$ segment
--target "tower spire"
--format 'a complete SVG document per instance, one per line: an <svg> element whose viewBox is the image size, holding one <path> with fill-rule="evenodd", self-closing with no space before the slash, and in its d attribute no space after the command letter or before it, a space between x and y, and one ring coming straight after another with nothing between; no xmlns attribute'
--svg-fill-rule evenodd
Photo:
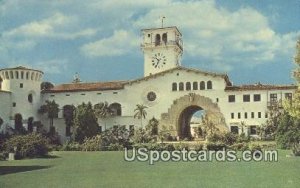
<svg viewBox="0 0 300 188"><path fill-rule="evenodd" d="M165 19L167 18L164 16L160 16L161 22L161 28L163 28L164 20Z"/></svg>

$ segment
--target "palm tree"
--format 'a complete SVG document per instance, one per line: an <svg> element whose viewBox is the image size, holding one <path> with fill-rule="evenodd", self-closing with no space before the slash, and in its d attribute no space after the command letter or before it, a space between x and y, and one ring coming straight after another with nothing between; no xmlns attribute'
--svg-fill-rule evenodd
<svg viewBox="0 0 300 188"><path fill-rule="evenodd" d="M142 104L137 104L136 107L136 109L134 109L135 115L134 113L134 118L142 119L141 120L141 125L143 128L142 120L146 118L147 114L146 110L144 109L148 108L148 107Z"/></svg>
<svg viewBox="0 0 300 188"><path fill-rule="evenodd" d="M47 113L48 115L50 127L50 131L54 130L53 129L53 122L54 118L57 118L58 116L59 109L59 105L53 100L54 101L48 101L47 99L46 104L42 105L39 110L39 114L40 113L42 114Z"/></svg>
<svg viewBox="0 0 300 188"><path fill-rule="evenodd" d="M110 107L107 102L100 102L102 103L98 103L94 105L94 112L96 117L98 118L105 119L111 116L112 115L112 111ZM106 121L105 123L105 131L106 129Z"/></svg>

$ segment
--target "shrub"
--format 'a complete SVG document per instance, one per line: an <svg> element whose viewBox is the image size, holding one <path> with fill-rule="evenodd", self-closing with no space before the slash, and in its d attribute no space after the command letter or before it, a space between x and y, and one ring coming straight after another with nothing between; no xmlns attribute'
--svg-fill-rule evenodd
<svg viewBox="0 0 300 188"><path fill-rule="evenodd" d="M182 143L178 143L180 144L174 144L175 150L184 150L182 149L189 150L190 149L188 144Z"/></svg>
<svg viewBox="0 0 300 188"><path fill-rule="evenodd" d="M238 135L234 134L235 133L227 132L229 133L225 133L223 137L223 142L227 145L232 145L237 142Z"/></svg>
<svg viewBox="0 0 300 188"><path fill-rule="evenodd" d="M240 143L246 142L246 143L250 141L250 137L245 135L245 133L241 133L237 138L237 142Z"/></svg>
<svg viewBox="0 0 300 188"><path fill-rule="evenodd" d="M20 135L11 137L5 144L5 149L7 153L16 151L16 159L26 158L27 157L31 158L44 156L47 155L48 151L48 146L47 139L42 136L42 135L34 133L26 135Z"/></svg>
<svg viewBox="0 0 300 188"><path fill-rule="evenodd" d="M216 133L213 133L209 135L208 136L207 138L208 142L215 142L213 143L218 142L225 140L224 139L224 135L223 135L219 133L215 132Z"/></svg>
<svg viewBox="0 0 300 188"><path fill-rule="evenodd" d="M100 135L96 135L91 138L85 138L85 139L81 147L82 150L85 151L100 151L102 148L102 139Z"/></svg>
<svg viewBox="0 0 300 188"><path fill-rule="evenodd" d="M82 149L82 147L79 143L75 142L68 142L64 144L61 148L62 151L81 151Z"/></svg>
<svg viewBox="0 0 300 188"><path fill-rule="evenodd" d="M217 151L222 150L227 148L227 147L224 143L220 143L216 142L218 143L207 143L206 148L208 149L206 150Z"/></svg>
<svg viewBox="0 0 300 188"><path fill-rule="evenodd" d="M190 149L192 149L196 151L200 151L203 150L204 146L203 144L195 144L191 146L190 145Z"/></svg>
<svg viewBox="0 0 300 188"><path fill-rule="evenodd" d="M107 151L120 151L124 150L124 149L123 145L122 145L118 143L114 144L110 144L107 149L109 150Z"/></svg>
<svg viewBox="0 0 300 188"><path fill-rule="evenodd" d="M230 149L237 151L244 151L249 149L249 147L248 143L237 143L232 145L231 144Z"/></svg>

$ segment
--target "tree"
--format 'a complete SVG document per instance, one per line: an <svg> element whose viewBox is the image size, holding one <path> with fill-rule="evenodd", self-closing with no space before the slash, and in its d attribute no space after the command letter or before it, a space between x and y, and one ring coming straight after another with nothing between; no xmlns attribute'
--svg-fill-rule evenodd
<svg viewBox="0 0 300 188"><path fill-rule="evenodd" d="M111 109L109 104L106 102L102 102L100 103L99 103L95 105L94 104L94 109L95 115L97 118L104 119L104 120L109 117L112 116L113 113ZM106 122L105 124L105 131L106 129Z"/></svg>
<svg viewBox="0 0 300 188"><path fill-rule="evenodd" d="M285 147L290 147L295 155L300 155L300 92L299 88L300 84L300 38L299 38L296 45L296 52L295 56L294 61L297 67L294 71L294 77L296 80L298 84L298 88L295 93L292 100L288 100L284 101L284 105L283 106L285 111L286 111L282 116L276 135L276 140L279 146L284 148Z"/></svg>
<svg viewBox="0 0 300 188"><path fill-rule="evenodd" d="M25 128L23 126L23 120L22 115L18 113L19 114L15 114L15 130L17 134L25 134L26 132Z"/></svg>
<svg viewBox="0 0 300 188"><path fill-rule="evenodd" d="M77 142L81 143L83 142L85 138L90 138L98 134L98 125L96 116L91 103L90 102L87 104L83 103L77 107L75 111L74 126L74 137Z"/></svg>
<svg viewBox="0 0 300 188"><path fill-rule="evenodd" d="M1 127L4 122L2 118L0 116L0 130L1 128Z"/></svg>
<svg viewBox="0 0 300 188"><path fill-rule="evenodd" d="M71 127L73 127L74 123L75 106L73 105L65 105L63 108L63 116L65 121L66 127L66 136L71 136Z"/></svg>
<svg viewBox="0 0 300 188"><path fill-rule="evenodd" d="M154 136L154 135L158 135L158 125L159 123L157 119L153 117L154 118L150 119L148 125L146 125L146 131L149 132L149 135Z"/></svg>
<svg viewBox="0 0 300 188"><path fill-rule="evenodd" d="M295 93L292 100L286 100L283 105L285 110L292 116L295 117L300 117L300 92L299 88L300 84L300 38L299 38L296 45L296 53L294 58L294 62L296 65L297 66L295 70L294 71L294 77L297 82L298 86L298 88Z"/></svg>
<svg viewBox="0 0 300 188"><path fill-rule="evenodd" d="M46 104L42 105L39 110L39 113L43 114L47 113L48 115L50 127L50 132L54 133L54 129L55 131L53 124L54 118L57 118L58 116L59 109L59 105L53 100L54 101L48 101L47 99Z"/></svg>
<svg viewBox="0 0 300 188"><path fill-rule="evenodd" d="M48 82L42 82L41 85L41 90L48 90L53 88L54 86L52 83Z"/></svg>
<svg viewBox="0 0 300 188"><path fill-rule="evenodd" d="M148 108L148 107L142 104L137 104L135 110L134 108L135 115L134 113L134 118L142 119L141 120L141 127L143 127L143 125L142 120L146 118L147 115L146 108Z"/></svg>
<svg viewBox="0 0 300 188"><path fill-rule="evenodd" d="M203 115L202 118L202 123L205 127L207 131L210 135L212 135L214 131L218 131L217 127L216 126L212 120L211 119L210 117L207 113Z"/></svg>
<svg viewBox="0 0 300 188"><path fill-rule="evenodd" d="M269 115L267 120L265 124L264 124L260 127L258 127L257 131L262 139L266 137L269 137L273 139L275 138L275 134L281 117L283 112L283 110L279 108L279 105L273 105L268 111L268 115Z"/></svg>

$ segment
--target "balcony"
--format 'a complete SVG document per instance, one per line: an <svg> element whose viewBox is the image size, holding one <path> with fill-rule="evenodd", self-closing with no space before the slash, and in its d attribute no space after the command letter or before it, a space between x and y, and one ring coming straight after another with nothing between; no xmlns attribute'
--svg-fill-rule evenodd
<svg viewBox="0 0 300 188"><path fill-rule="evenodd" d="M179 41L168 41L166 42L162 41L160 42L145 43L141 44L142 49L143 48L157 47L162 46L160 47L169 46L174 46L174 45L179 47L182 51L183 49L183 47L181 42Z"/></svg>

